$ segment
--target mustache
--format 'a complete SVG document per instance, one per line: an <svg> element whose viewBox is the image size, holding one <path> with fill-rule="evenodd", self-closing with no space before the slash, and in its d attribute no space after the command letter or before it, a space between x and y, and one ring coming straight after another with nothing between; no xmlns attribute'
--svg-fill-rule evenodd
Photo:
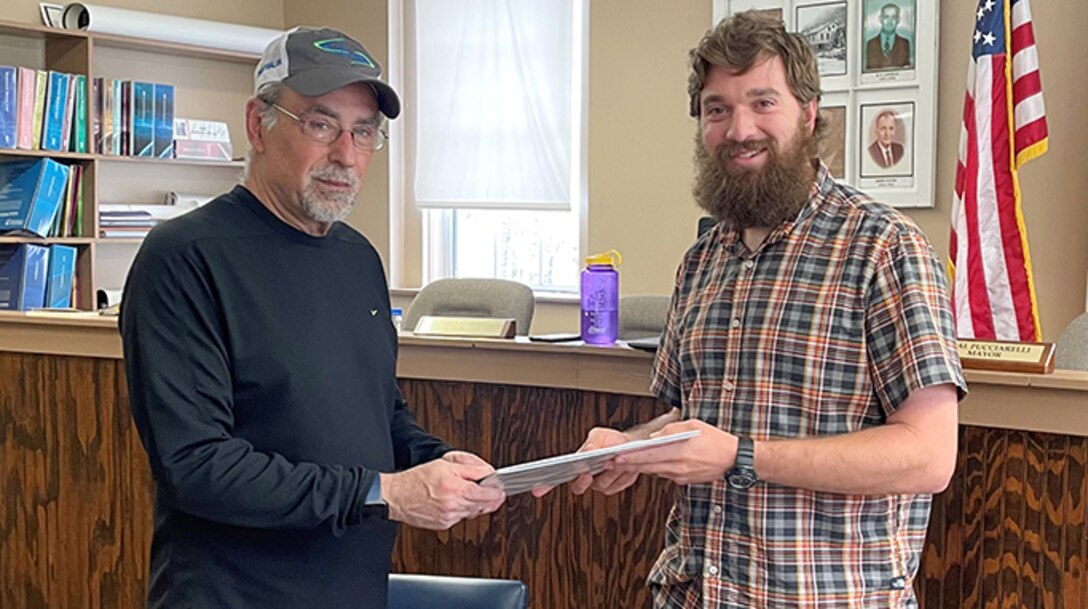
<svg viewBox="0 0 1088 609"><path fill-rule="evenodd" d="M316 169L310 172L309 177L312 179L319 179L346 183L350 185L353 189L359 187L359 181L357 175L353 172L347 169L337 167L333 165L328 165Z"/></svg>
<svg viewBox="0 0 1088 609"><path fill-rule="evenodd" d="M734 154L740 152L758 151L774 147L774 141L768 138L755 140L734 141L730 140L722 143L718 148L719 154Z"/></svg>
<svg viewBox="0 0 1088 609"><path fill-rule="evenodd" d="M769 138L763 138L765 139L737 141L728 140L718 145L712 154L718 162L724 166L727 161L739 154L753 152L759 152L767 150L776 156L778 149L775 141Z"/></svg>

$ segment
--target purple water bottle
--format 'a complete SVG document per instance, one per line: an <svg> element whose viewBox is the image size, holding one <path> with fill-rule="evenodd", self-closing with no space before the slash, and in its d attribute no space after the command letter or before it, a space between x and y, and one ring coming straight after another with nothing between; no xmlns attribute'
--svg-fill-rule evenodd
<svg viewBox="0 0 1088 609"><path fill-rule="evenodd" d="M614 249L607 252L586 257L587 268L581 272L581 338L586 344L599 345L609 345L614 343L617 338L619 321L618 316L619 282L618 271L614 268L623 262L619 252Z"/></svg>

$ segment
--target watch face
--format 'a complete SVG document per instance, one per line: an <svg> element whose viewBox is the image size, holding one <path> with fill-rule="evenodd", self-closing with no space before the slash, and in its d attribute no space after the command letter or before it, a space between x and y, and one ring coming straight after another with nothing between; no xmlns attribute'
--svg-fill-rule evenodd
<svg viewBox="0 0 1088 609"><path fill-rule="evenodd" d="M753 473L743 470L730 472L727 480L731 487L737 489L745 489L753 487L757 480L756 476Z"/></svg>

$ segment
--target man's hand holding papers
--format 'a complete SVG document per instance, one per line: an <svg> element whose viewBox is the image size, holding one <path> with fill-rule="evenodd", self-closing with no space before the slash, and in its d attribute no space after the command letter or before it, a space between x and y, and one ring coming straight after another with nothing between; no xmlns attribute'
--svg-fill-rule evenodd
<svg viewBox="0 0 1088 609"><path fill-rule="evenodd" d="M614 446L649 437L659 431L665 426L680 420L680 410L676 407L649 421L622 432L611 428L597 427L590 431L578 452L584 452ZM638 476L638 472L624 472L615 470L612 463L607 463L603 472L597 475L583 474L573 481L570 488L573 493L580 495L591 489L610 495L620 492L634 484ZM534 496L542 497L555 487L554 486L541 486L533 489Z"/></svg>
<svg viewBox="0 0 1088 609"><path fill-rule="evenodd" d="M505 501L505 494L498 488L483 488L472 482L481 477L493 473L493 468L482 459L473 454L460 451L452 451L442 458L425 463L400 472L381 474L382 499L388 505L390 519L416 527L434 530L446 530L461 521L495 511Z"/></svg>
<svg viewBox="0 0 1088 609"><path fill-rule="evenodd" d="M611 465L618 477L639 473L656 475L681 485L704 483L722 479L733 466L737 452L738 437L696 418L667 425L651 437L695 432L699 436L686 443L656 447L634 453L620 455Z"/></svg>
<svg viewBox="0 0 1088 609"><path fill-rule="evenodd" d="M619 454L644 450L657 446L682 442L697 435L695 431L615 444L611 446L590 450L582 450L572 453L520 464L500 469L493 474L479 481L481 486L502 488L508 496L545 487L552 487L575 479L583 475L593 476L602 473L610 462Z"/></svg>
<svg viewBox="0 0 1088 609"><path fill-rule="evenodd" d="M582 495L592 487L597 491L607 495L612 495L627 489L637 481L638 473L613 470L610 463L605 471L597 476L583 475L571 483L571 491L577 495ZM635 440L626 434L613 429L605 428L595 428L590 431L585 442L580 450L593 450L599 447L607 447Z"/></svg>

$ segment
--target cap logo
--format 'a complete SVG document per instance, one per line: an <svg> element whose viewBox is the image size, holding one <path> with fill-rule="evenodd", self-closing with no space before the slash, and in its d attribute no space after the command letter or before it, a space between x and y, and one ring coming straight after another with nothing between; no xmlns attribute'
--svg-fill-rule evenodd
<svg viewBox="0 0 1088 609"><path fill-rule="evenodd" d="M324 52L341 55L346 57L354 64L360 64L372 68L377 69L377 67L369 57L364 53L347 45L345 38L334 38L317 41L313 43L315 47Z"/></svg>
<svg viewBox="0 0 1088 609"><path fill-rule="evenodd" d="M258 79L267 70L275 68L282 64L282 58L274 58L276 59L267 62L261 65L258 70L257 75Z"/></svg>

